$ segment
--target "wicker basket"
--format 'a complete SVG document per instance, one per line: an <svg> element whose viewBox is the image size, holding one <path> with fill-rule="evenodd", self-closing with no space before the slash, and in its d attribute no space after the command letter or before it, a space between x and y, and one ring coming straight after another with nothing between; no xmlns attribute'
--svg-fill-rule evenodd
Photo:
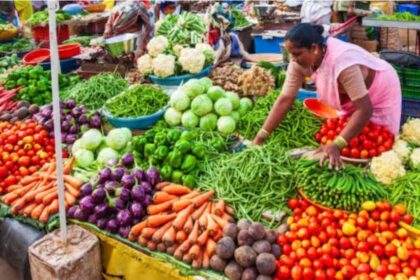
<svg viewBox="0 0 420 280"><path fill-rule="evenodd" d="M380 31L380 43L381 49L393 50L400 51L402 48L402 44L398 28L381 28Z"/></svg>
<svg viewBox="0 0 420 280"><path fill-rule="evenodd" d="M354 38L353 43L365 49L370 52L376 52L379 44L377 40L363 40L355 39Z"/></svg>
<svg viewBox="0 0 420 280"><path fill-rule="evenodd" d="M106 7L106 4L100 3L101 4L96 4L90 5L85 7L85 10L90 13L100 13L104 11Z"/></svg>
<svg viewBox="0 0 420 280"><path fill-rule="evenodd" d="M18 34L18 32L19 32L17 28L13 28L13 29L4 30L0 31L0 42L6 42L10 41L15 38Z"/></svg>

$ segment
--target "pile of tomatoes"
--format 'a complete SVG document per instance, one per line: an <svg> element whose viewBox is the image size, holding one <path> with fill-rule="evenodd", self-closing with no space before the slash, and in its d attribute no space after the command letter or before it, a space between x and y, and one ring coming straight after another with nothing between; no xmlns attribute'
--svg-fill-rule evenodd
<svg viewBox="0 0 420 280"><path fill-rule="evenodd" d="M8 122L0 122L0 195L6 187L17 183L22 178L35 172L41 168L44 164L52 159L54 155L54 139L48 136L48 132L43 126L39 125L33 120L27 120L23 122L16 122L12 124Z"/></svg>
<svg viewBox="0 0 420 280"><path fill-rule="evenodd" d="M349 142L347 147L343 148L341 155L345 157L357 158L361 158L363 159L375 157L386 151L390 150L392 148L394 141L394 136L386 127L369 122L363 129L360 135ZM350 119L347 117L341 117L337 119L329 119L324 122L319 132L315 136L316 141L324 145L328 144L338 136L347 124Z"/></svg>
<svg viewBox="0 0 420 280"><path fill-rule="evenodd" d="M304 280L339 279L377 279L420 279L420 239L414 240L408 235L408 231L397 224L401 220L410 223L413 218L406 213L406 209L402 204L393 206L387 202L369 202L363 203L362 210L357 214L349 214L340 210L330 211L321 210L303 200L293 199L289 201L289 205L293 210L295 216L288 219L289 229L286 233L279 235L278 243L282 248L282 253L277 265L276 280L287 279Z"/></svg>

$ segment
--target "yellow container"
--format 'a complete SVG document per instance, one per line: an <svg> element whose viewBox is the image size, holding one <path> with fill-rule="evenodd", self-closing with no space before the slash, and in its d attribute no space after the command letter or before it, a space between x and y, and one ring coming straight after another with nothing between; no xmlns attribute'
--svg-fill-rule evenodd
<svg viewBox="0 0 420 280"><path fill-rule="evenodd" d="M10 41L16 37L18 33L18 29L16 28L13 29L5 30L0 31L0 42L6 42Z"/></svg>

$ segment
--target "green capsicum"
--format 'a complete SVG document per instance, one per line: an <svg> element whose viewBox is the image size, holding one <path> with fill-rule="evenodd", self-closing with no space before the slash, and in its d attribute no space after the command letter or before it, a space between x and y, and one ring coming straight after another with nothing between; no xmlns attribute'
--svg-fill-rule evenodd
<svg viewBox="0 0 420 280"><path fill-rule="evenodd" d="M163 145L159 145L156 150L155 153L155 154L160 160L164 160L168 154L169 150L168 147L167 147Z"/></svg>
<svg viewBox="0 0 420 280"><path fill-rule="evenodd" d="M167 134L167 139L170 144L172 144L176 143L179 139L181 135L181 132L180 131L176 129L174 129L170 130Z"/></svg>
<svg viewBox="0 0 420 280"><path fill-rule="evenodd" d="M177 168L179 168L181 166L182 162L182 154L179 150L175 150L169 153L169 163L172 167Z"/></svg>
<svg viewBox="0 0 420 280"><path fill-rule="evenodd" d="M184 154L190 151L192 147L192 143L186 140L182 140L182 139L175 143L175 148L179 150L182 154Z"/></svg>
<svg viewBox="0 0 420 280"><path fill-rule="evenodd" d="M194 144L193 148L192 149L192 153L199 159L203 159L205 156L206 150L204 145L200 144Z"/></svg>
<svg viewBox="0 0 420 280"><path fill-rule="evenodd" d="M157 133L156 134L154 138L154 143L157 145L165 145L166 143L166 133L162 131Z"/></svg>
<svg viewBox="0 0 420 280"><path fill-rule="evenodd" d="M180 139L186 140L189 141L196 139L198 135L198 132L194 130L190 130L192 131L184 131L181 135Z"/></svg>
<svg viewBox="0 0 420 280"><path fill-rule="evenodd" d="M183 173L179 170L174 170L172 174L172 179L171 181L175 183L182 183L182 181Z"/></svg>
<svg viewBox="0 0 420 280"><path fill-rule="evenodd" d="M173 170L171 166L169 165L164 165L160 170L160 174L164 180L170 180L171 178L171 177Z"/></svg>
<svg viewBox="0 0 420 280"><path fill-rule="evenodd" d="M144 148L147 143L147 141L146 137L142 136L136 136L138 137L134 137L133 140L134 149L139 152L142 153L144 152Z"/></svg>
<svg viewBox="0 0 420 280"><path fill-rule="evenodd" d="M182 184L185 186L189 187L193 187L195 184L196 180L195 176L194 176L190 174L182 176Z"/></svg>
<svg viewBox="0 0 420 280"><path fill-rule="evenodd" d="M144 154L146 158L147 158L153 155L155 151L156 147L156 145L151 143L147 143L146 145L145 143L144 150Z"/></svg>
<svg viewBox="0 0 420 280"><path fill-rule="evenodd" d="M224 141L218 138L214 138L216 139L213 139L212 144L211 142L212 147L218 151L218 152L222 152L225 151L226 147L225 143L223 142Z"/></svg>
<svg viewBox="0 0 420 280"><path fill-rule="evenodd" d="M153 142L154 140L154 138L156 134L156 130L152 129L150 130L148 130L144 135L146 138L148 142Z"/></svg>
<svg viewBox="0 0 420 280"><path fill-rule="evenodd" d="M159 167L161 162L161 160L156 156L158 155L152 155L149 157L149 161L151 165L155 167Z"/></svg>
<svg viewBox="0 0 420 280"><path fill-rule="evenodd" d="M194 170L194 169L197 165L197 160L195 156L193 155L187 155L184 159L181 166L181 170L186 173L188 173Z"/></svg>

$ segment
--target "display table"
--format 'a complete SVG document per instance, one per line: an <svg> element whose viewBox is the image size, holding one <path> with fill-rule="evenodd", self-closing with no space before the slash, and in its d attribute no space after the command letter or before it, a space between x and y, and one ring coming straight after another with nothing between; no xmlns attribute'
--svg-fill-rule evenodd
<svg viewBox="0 0 420 280"><path fill-rule="evenodd" d="M105 25L112 11L106 11L99 13L91 13L87 15L83 16L78 16L73 19L63 22L71 28L72 34L88 33L89 34L93 33L94 34L98 34L102 35L104 31Z"/></svg>
<svg viewBox="0 0 420 280"><path fill-rule="evenodd" d="M417 32L416 48L418 53L420 54L420 22L412 21L399 21L383 20L379 20L374 17L364 17L362 21L362 25L365 26L377 27L388 28L392 28L407 29L407 39L409 42L409 34L408 30L410 29L418 31Z"/></svg>

